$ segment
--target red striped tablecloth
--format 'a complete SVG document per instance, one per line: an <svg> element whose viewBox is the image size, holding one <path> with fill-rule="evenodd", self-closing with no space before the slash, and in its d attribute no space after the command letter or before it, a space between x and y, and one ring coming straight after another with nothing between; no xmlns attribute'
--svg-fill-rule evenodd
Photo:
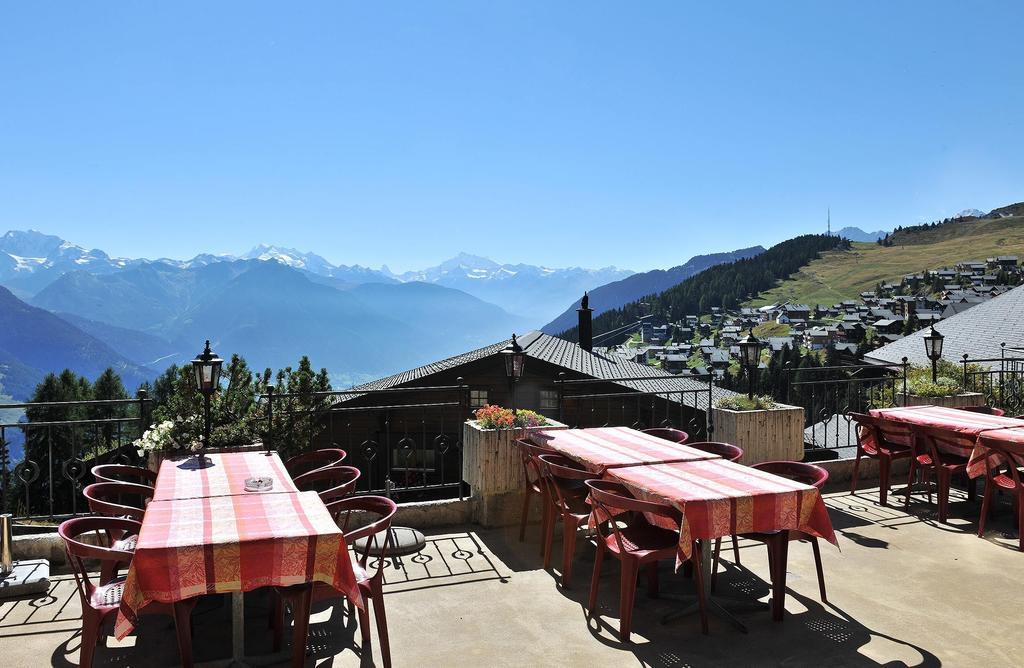
<svg viewBox="0 0 1024 668"><path fill-rule="evenodd" d="M271 477L274 481L272 492L294 492L298 491L277 453L273 452L268 455L263 452L250 451L246 452L216 453L204 456L205 465L201 465L199 458L193 457L182 460L165 460L160 464L153 501L239 494L246 494L244 487L246 479L256 477Z"/></svg>
<svg viewBox="0 0 1024 668"><path fill-rule="evenodd" d="M935 406L915 406L909 407L870 410L870 414L878 418L909 425L946 429L977 439L980 435L997 430L1011 430L1024 428L1024 420L958 409ZM984 456L979 452L977 442L973 450L964 450L948 444L942 444L943 448L954 454L971 458L972 462L968 469L968 473L972 478L985 473ZM865 434L862 438L872 439L874 434ZM975 461L977 452L981 460Z"/></svg>
<svg viewBox="0 0 1024 668"><path fill-rule="evenodd" d="M132 631L139 611L150 601L170 603L205 594L245 591L267 586L285 586L316 581L328 583L359 604L360 600L347 546L341 531L315 492L287 493L260 493L155 501L149 504L125 584L115 627L116 637L120 639Z"/></svg>
<svg viewBox="0 0 1024 668"><path fill-rule="evenodd" d="M981 433L968 462L967 472L971 479L985 474L988 466L1001 463L1006 459L1001 455L992 453L992 447L1008 454L1018 466L1024 466L1024 428L1020 427L985 431Z"/></svg>
<svg viewBox="0 0 1024 668"><path fill-rule="evenodd" d="M701 451L683 444L674 443L628 427L602 427L598 428L558 430L539 430L532 433L530 437L535 444L550 448L578 462L591 472L599 474L610 468L651 464L719 459L718 455Z"/></svg>
<svg viewBox="0 0 1024 668"><path fill-rule="evenodd" d="M723 459L608 469L603 477L624 484L636 498L671 506L681 511L683 518L680 526L665 526L667 520L652 515L651 519L668 528L680 531L677 566L689 558L693 539L711 539L735 534L795 529L823 538L836 545L836 540L827 510L817 488Z"/></svg>

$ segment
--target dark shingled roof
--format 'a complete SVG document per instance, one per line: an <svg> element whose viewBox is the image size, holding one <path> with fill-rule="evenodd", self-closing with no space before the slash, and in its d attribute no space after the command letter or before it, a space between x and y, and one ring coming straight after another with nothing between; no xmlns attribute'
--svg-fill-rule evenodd
<svg viewBox="0 0 1024 668"><path fill-rule="evenodd" d="M955 362L961 362L964 354L977 359L1000 357L1000 344L1005 342L1008 347L1024 347L1024 285L947 318L934 327L944 336L943 358ZM899 363L905 355L911 363L924 366L930 364L925 354L923 338L931 329L923 328L917 332L868 353L865 360L888 363ZM998 363L991 363L987 366L994 366Z"/></svg>
<svg viewBox="0 0 1024 668"><path fill-rule="evenodd" d="M616 356L605 356L585 351L575 343L537 331L532 331L516 339L529 358L538 359L595 378L613 381L617 378L644 378L643 380L615 383L625 388L648 392L676 392L706 389L707 383L705 379L669 374L654 367L638 363ZM423 377L454 368L498 353L509 344L509 339L488 346L402 372L358 386L355 390L385 389L405 385ZM731 391L714 386L713 393L715 399L735 395ZM356 395L347 395L345 399L351 399Z"/></svg>

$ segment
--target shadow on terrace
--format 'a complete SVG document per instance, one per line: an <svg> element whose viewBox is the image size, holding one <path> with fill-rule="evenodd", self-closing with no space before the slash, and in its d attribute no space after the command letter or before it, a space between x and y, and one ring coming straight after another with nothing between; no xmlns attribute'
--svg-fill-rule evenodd
<svg viewBox="0 0 1024 668"><path fill-rule="evenodd" d="M680 605L668 598L651 599L638 592L632 643L624 644L617 639L618 567L606 562L596 616L585 610L593 550L580 542L573 582L568 590L560 586L556 569L542 570L536 525L528 527L526 542L520 543L515 530L461 527L431 531L426 548L416 556L388 560L386 594L394 665L748 666L753 665L916 666L1010 664L1016 655L1015 639L1022 630L1017 597L1021 581L1018 555L1009 539L979 540L969 532L955 529L937 530L930 520L876 505L877 493L867 488L857 495L830 494L825 498L840 538L840 550L823 549L829 603L820 602L809 545L797 543L790 549L786 620L773 624L767 611L742 614L750 630L747 635L712 617L710 635L702 636L696 616L661 624L661 618ZM71 576L57 576L46 596L0 603L0 641L7 666L77 665L79 640L79 601ZM307 665L339 666L372 665L378 654L364 652L354 618L327 604L314 607L309 634ZM95 665L173 665L177 660L174 629L168 618L146 617L134 636L97 648ZM224 597L205 598L193 614L196 660L207 661L230 655L230 606ZM764 600L768 596L766 555L763 546L741 540L741 567L727 562L717 584L718 590ZM258 591L247 595L246 639L254 651L269 650L266 600ZM690 592L691 582L665 565L662 569L662 592ZM995 619L1003 630L993 634Z"/></svg>

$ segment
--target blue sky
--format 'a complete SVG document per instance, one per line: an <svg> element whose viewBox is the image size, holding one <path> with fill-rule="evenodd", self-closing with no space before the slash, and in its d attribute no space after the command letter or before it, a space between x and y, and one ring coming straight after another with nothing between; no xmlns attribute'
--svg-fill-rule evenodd
<svg viewBox="0 0 1024 668"><path fill-rule="evenodd" d="M303 3L4 3L0 16L0 228L36 228L118 255L188 257L200 251L241 252L262 241L312 250L335 262L418 269L465 250L505 261L644 269L677 265L694 254L773 242L823 228L827 206L836 227L882 228L940 218L970 206L985 210L1024 199L1024 64L1015 30L1024 20L1020 2L708 3L516 2Z"/></svg>

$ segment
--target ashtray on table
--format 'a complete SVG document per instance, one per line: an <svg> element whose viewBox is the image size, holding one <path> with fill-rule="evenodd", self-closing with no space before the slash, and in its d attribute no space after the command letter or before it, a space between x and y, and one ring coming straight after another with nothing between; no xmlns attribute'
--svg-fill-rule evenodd
<svg viewBox="0 0 1024 668"><path fill-rule="evenodd" d="M256 477L246 479L244 489L248 492L259 492L271 490L273 487L273 478L269 477Z"/></svg>

